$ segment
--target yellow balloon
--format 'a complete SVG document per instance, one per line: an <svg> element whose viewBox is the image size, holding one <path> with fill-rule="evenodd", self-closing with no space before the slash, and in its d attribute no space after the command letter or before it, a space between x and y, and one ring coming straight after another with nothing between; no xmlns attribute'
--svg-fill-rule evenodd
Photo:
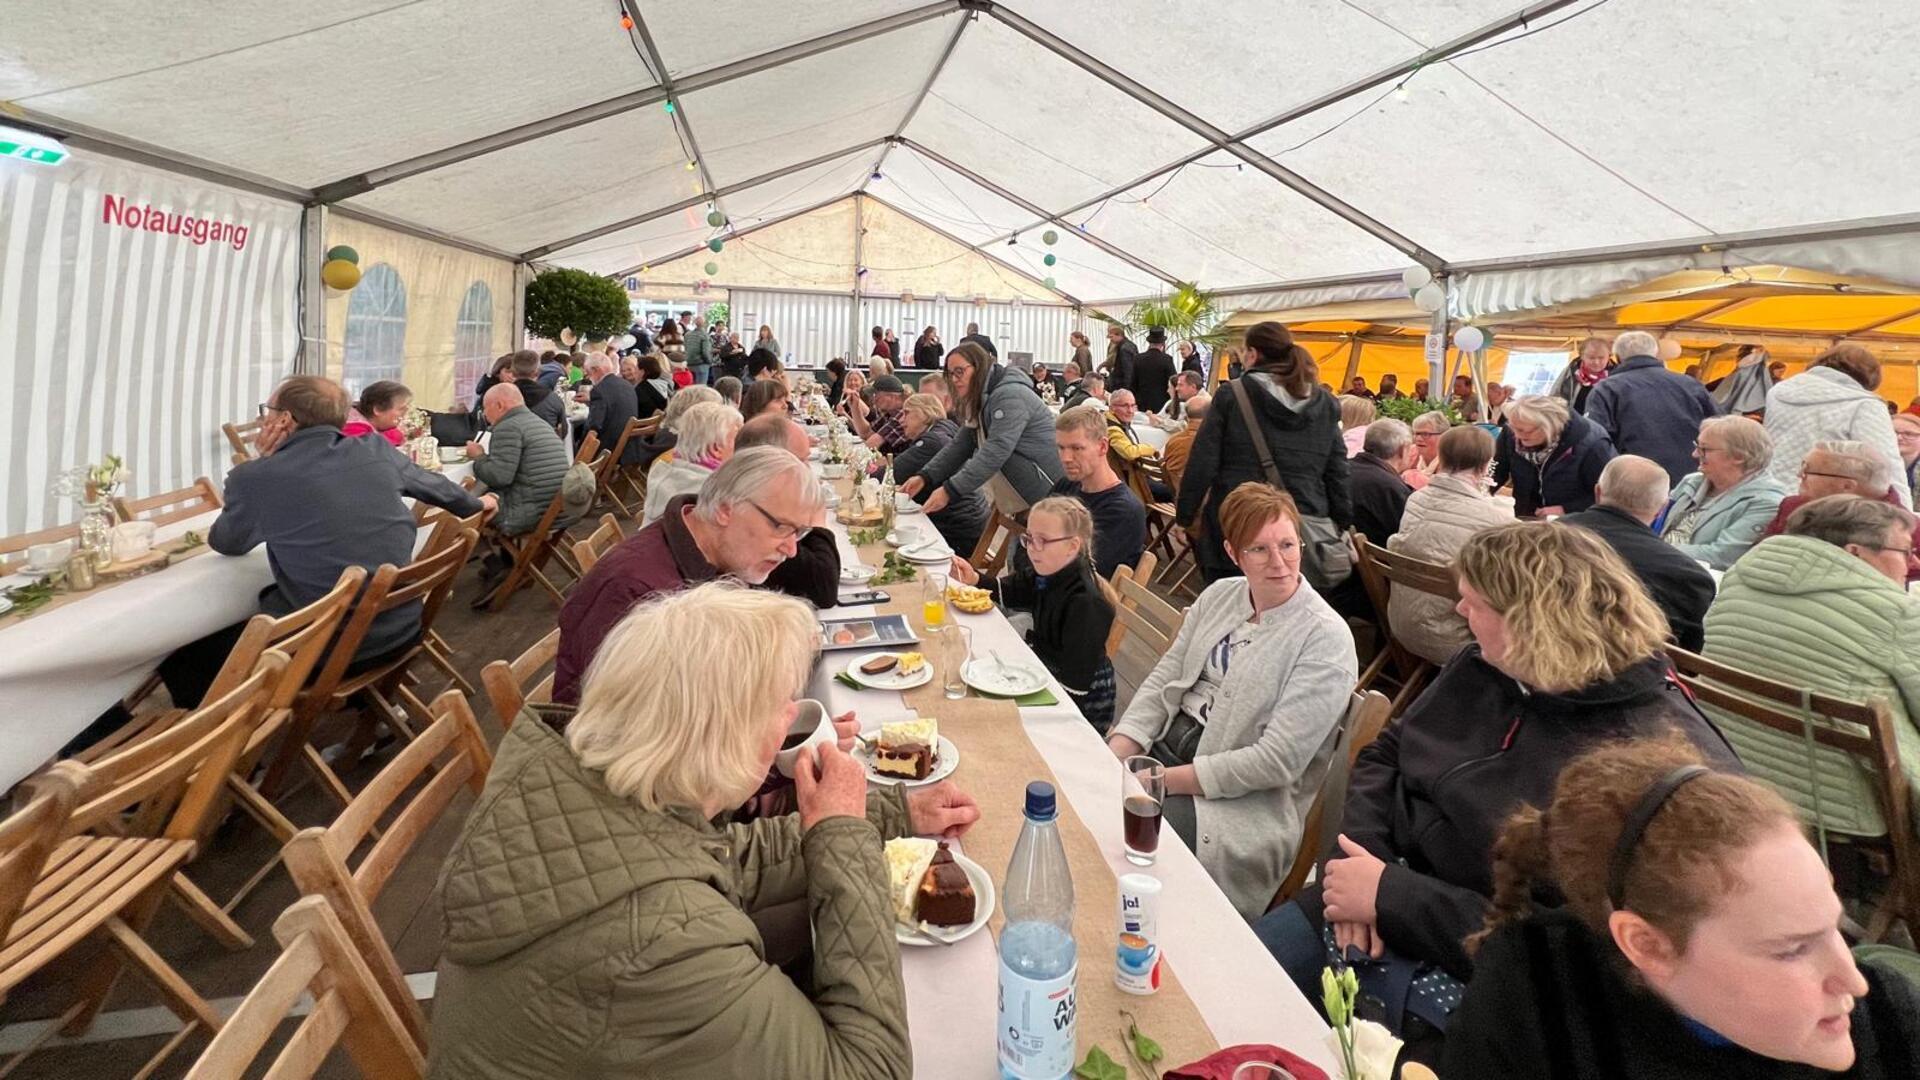
<svg viewBox="0 0 1920 1080"><path fill-rule="evenodd" d="M344 291L354 288L361 278L361 270L357 265L344 259L333 259L324 264L321 273L322 280L329 288Z"/></svg>

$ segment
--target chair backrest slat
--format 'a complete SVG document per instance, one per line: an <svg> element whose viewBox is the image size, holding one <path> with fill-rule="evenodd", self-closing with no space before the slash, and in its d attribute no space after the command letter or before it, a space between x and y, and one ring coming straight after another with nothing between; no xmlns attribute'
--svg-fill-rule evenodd
<svg viewBox="0 0 1920 1080"><path fill-rule="evenodd" d="M537 699L539 687L529 692L528 684L540 672L552 664L556 656L561 632L557 628L547 634L513 661L495 660L486 665L481 674L482 683L504 730L511 727L526 702ZM551 692L551 674L544 683L548 697Z"/></svg>
<svg viewBox="0 0 1920 1080"><path fill-rule="evenodd" d="M11 573L25 564L25 553L29 547L67 540L78 540L80 526L76 522L46 528L30 533L0 537L0 573Z"/></svg>
<svg viewBox="0 0 1920 1080"><path fill-rule="evenodd" d="M49 855L58 843L76 804L93 782L89 769L74 762L59 762L45 773L26 781L22 789L27 796L24 806L0 822L0 941L5 941L15 920L36 884Z"/></svg>
<svg viewBox="0 0 1920 1080"><path fill-rule="evenodd" d="M608 513L602 515L600 524L588 537L572 544L572 552L583 573L592 569L606 552L626 538L614 514Z"/></svg>
<svg viewBox="0 0 1920 1080"><path fill-rule="evenodd" d="M138 499L115 498L115 510L122 521L146 520L160 527L221 509L223 504L220 494L209 478L201 476L189 487Z"/></svg>

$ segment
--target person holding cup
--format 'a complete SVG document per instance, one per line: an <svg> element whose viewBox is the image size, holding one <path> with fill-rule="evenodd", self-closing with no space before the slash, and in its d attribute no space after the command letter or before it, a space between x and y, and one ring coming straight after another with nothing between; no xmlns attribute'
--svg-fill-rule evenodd
<svg viewBox="0 0 1920 1080"><path fill-rule="evenodd" d="M1250 482L1235 487L1219 508L1218 521L1226 553L1242 575L1217 579L1194 601L1174 642L1142 684L1106 742L1121 760L1147 753L1166 765L1163 816L1247 920L1261 916L1293 863L1309 808L1332 760L1334 738L1359 672L1353 637L1343 618L1301 578L1300 514L1290 494L1264 483Z"/></svg>
<svg viewBox="0 0 1920 1080"><path fill-rule="evenodd" d="M848 1080L909 1076L911 1052L882 840L907 834L961 836L979 816L977 805L951 784L868 790L864 769L830 742L804 748L792 758L799 812L738 825L722 822L775 763L801 709L793 699L813 666L818 630L812 610L795 599L718 582L661 597L634 610L616 627L588 670L579 707L532 706L504 736L485 788L442 870L445 939L434 1011L429 1076L547 1075L562 1061L571 1073L673 1076L801 1076ZM811 987L802 989L773 964L755 915L798 902L814 923Z"/></svg>

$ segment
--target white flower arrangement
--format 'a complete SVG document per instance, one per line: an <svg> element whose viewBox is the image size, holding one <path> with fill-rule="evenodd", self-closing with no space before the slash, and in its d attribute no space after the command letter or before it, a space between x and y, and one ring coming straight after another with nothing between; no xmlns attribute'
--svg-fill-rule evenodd
<svg viewBox="0 0 1920 1080"><path fill-rule="evenodd" d="M55 494L71 498L81 505L109 501L116 495L121 485L130 479L131 473L118 455L109 454L96 464L78 466L55 475L53 487Z"/></svg>
<svg viewBox="0 0 1920 1080"><path fill-rule="evenodd" d="M1379 1023L1354 1018L1354 1004L1358 994L1358 980L1352 968L1346 968L1336 974L1332 968L1324 968L1322 975L1323 1001L1331 1026L1325 1037L1327 1047L1340 1063L1345 1080L1391 1080L1395 1062L1404 1043Z"/></svg>

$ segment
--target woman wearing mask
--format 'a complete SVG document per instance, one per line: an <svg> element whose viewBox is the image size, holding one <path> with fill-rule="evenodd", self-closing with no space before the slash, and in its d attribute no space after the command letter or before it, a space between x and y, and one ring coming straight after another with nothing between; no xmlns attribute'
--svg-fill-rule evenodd
<svg viewBox="0 0 1920 1080"><path fill-rule="evenodd" d="M1492 482L1496 489L1511 481L1516 517L1554 517L1591 508L1600 472L1617 453L1605 431L1585 418L1570 411L1565 401L1553 395L1530 395L1510 403L1507 409L1508 425L1498 437Z"/></svg>
<svg viewBox="0 0 1920 1080"><path fill-rule="evenodd" d="M355 404L350 408L347 422L342 428L342 434L349 437L376 435L398 448L406 441L406 435L399 425L412 404L413 397L409 389L397 381L379 380L364 388Z"/></svg>
<svg viewBox="0 0 1920 1080"><path fill-rule="evenodd" d="M929 515L945 509L951 499L984 490L1001 510L1017 514L1046 496L1064 473L1054 438L1054 416L1042 402L1028 375L1016 368L1000 366L978 345L967 341L948 353L946 375L954 397L953 414L961 429L956 437L928 463L921 475L906 482L899 490L912 497L931 490L923 504Z"/></svg>
<svg viewBox="0 0 1920 1080"><path fill-rule="evenodd" d="M1495 892L1486 930L1469 943L1477 952L1475 974L1446 1039L1444 1075L1487 1080L1662 1080L1705 1077L1803 1078L1841 1076L1855 1080L1891 1080L1920 1072L1920 990L1894 971L1855 961L1840 930L1842 906L1819 854L1808 842L1793 808L1768 786L1707 768L1694 748L1674 739L1617 744L1592 751L1569 764L1554 786L1553 798L1520 808L1508 822L1494 851ZM1544 888L1559 892L1566 906L1539 910L1532 898Z"/></svg>
<svg viewBox="0 0 1920 1080"><path fill-rule="evenodd" d="M1385 1000L1387 1022L1414 1046L1416 1059L1430 1061L1474 964L1461 943L1482 924L1494 886L1488 852L1515 807L1546 801L1562 768L1582 751L1605 742L1679 732L1719 766L1740 768L1725 739L1667 674L1665 618L1619 555L1587 529L1515 522L1472 535L1455 558L1461 612L1473 637L1406 711L1357 756L1342 817L1341 835L1319 882L1261 919L1255 930L1299 986L1317 988L1320 971L1335 957L1366 958L1359 973L1364 991Z"/></svg>
<svg viewBox="0 0 1920 1080"><path fill-rule="evenodd" d="M1252 920L1264 911L1293 863L1308 811L1332 760L1334 731L1345 712L1358 671L1352 633L1331 606L1302 581L1298 513L1290 496L1268 485L1248 482L1229 495L1218 513L1226 552L1243 575L1216 580L1194 601L1173 644L1148 675L1107 740L1117 757L1148 753L1167 766L1163 815L1243 916Z"/></svg>
<svg viewBox="0 0 1920 1080"><path fill-rule="evenodd" d="M1033 626L1025 639L1092 726L1104 734L1111 724L1115 689L1114 672L1103 648L1115 613L1095 581L1091 552L1095 541L1093 520L1085 505L1073 497L1053 495L1032 506L1026 531L1020 538L1029 560L1011 560L1005 577L983 579L963 556L953 557L950 574L964 584L985 587L1009 609L1032 612Z"/></svg>
<svg viewBox="0 0 1920 1080"><path fill-rule="evenodd" d="M1290 495L1303 521L1307 580L1318 589L1337 585L1348 576L1347 567L1324 558L1328 543L1345 551L1339 536L1351 523L1347 452L1334 396L1318 386L1318 366L1281 323L1262 322L1248 330L1247 347L1253 362L1243 377L1217 386L1207 417L1196 436L1178 494L1176 519L1191 532L1197 524L1204 529L1197 542L1198 561L1208 582L1235 575L1236 569L1223 546L1218 517L1220 505L1241 484L1258 481L1276 484ZM1262 458L1271 460L1275 475L1270 476Z"/></svg>

